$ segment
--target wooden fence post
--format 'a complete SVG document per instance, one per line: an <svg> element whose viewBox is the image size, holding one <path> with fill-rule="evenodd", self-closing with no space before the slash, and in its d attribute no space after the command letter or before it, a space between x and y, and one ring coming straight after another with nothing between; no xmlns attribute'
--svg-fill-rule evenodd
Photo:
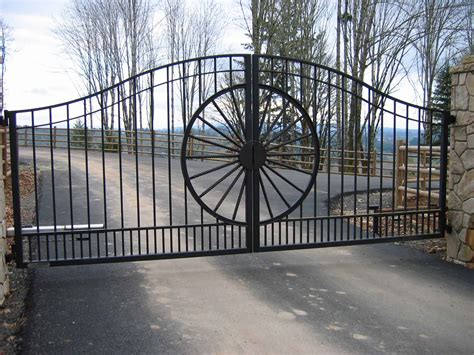
<svg viewBox="0 0 474 355"><path fill-rule="evenodd" d="M8 174L7 157L7 139L6 141L7 136L6 131L6 127L1 127L0 137L1 141L1 148L2 152L1 156L2 162L2 177L4 184L5 182Z"/></svg>
<svg viewBox="0 0 474 355"><path fill-rule="evenodd" d="M375 150L371 152L372 156L371 161L373 162L371 166L371 176L376 176L377 166L377 154L376 150Z"/></svg>
<svg viewBox="0 0 474 355"><path fill-rule="evenodd" d="M57 136L57 128L55 125L53 128L53 148L56 148Z"/></svg>
<svg viewBox="0 0 474 355"><path fill-rule="evenodd" d="M396 187L395 196L395 208L397 208L401 205L403 197L403 192L398 188L407 184L403 182L404 174L401 168L404 164L406 169L405 159L406 155L401 153L401 146L406 143L402 140L398 140L396 146L396 155L395 160L396 158L395 179L395 189ZM406 150L409 148L405 145Z"/></svg>

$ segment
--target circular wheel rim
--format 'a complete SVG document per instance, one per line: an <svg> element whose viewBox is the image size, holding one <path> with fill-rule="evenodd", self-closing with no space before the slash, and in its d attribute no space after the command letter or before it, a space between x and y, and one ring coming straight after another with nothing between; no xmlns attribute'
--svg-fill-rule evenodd
<svg viewBox="0 0 474 355"><path fill-rule="evenodd" d="M283 91L267 85L258 85L260 91L269 91L266 100L274 94L281 96L288 105L292 105L302 116L297 120L305 123L310 132L306 135L312 138L312 144L305 149L311 148L314 152L310 155L312 159L304 164L312 163L312 169L304 173L309 175L309 179L305 187L301 188L293 186L299 190L301 196L292 202L285 201L286 209L276 214L271 214L266 191L262 176L266 177L267 181L274 187L269 176L269 170L276 176L275 169L268 167L267 161L279 166L268 157L276 157L272 152L275 148L270 146L274 141L275 136L267 140L269 132L263 135L265 112L261 115L259 109L258 120L258 134L255 140L250 142L245 139L247 127L244 127L244 110L240 122L240 127L235 127L234 131L240 129L241 139L233 137L231 145L227 146L231 152L232 159L237 159L236 166L232 170L237 174L231 184L231 188L238 188L236 181L243 176L243 181L240 185L240 194L237 209L246 204L241 202L246 194L242 189L247 190L247 185L245 172L251 170L258 170L256 176L258 181L260 193L264 195L264 199L260 199L260 206L259 217L262 213L262 206L265 205L271 217L258 220L260 225L268 224L287 216L300 206L314 186L320 161L320 148L318 136L314 125L307 112L298 101ZM181 166L186 186L195 200L204 210L217 219L235 225L246 225L248 221L236 219L235 209L232 218L218 212L220 205L224 200L219 200L219 206L213 208L203 201L202 194L198 193L192 181L198 174L190 175L187 162L191 158L187 155L190 139L197 138L192 132L197 121L201 121L205 125L202 115L203 111L220 97L227 94L246 89L246 84L232 86L217 92L205 101L195 112L189 122L184 133L181 151ZM253 144L259 146L253 150L258 150L265 146L265 153L264 164L257 163L253 166L246 166L242 158L244 145L248 147ZM202 159L202 156L196 156L195 159ZM291 185L291 180L286 182Z"/></svg>

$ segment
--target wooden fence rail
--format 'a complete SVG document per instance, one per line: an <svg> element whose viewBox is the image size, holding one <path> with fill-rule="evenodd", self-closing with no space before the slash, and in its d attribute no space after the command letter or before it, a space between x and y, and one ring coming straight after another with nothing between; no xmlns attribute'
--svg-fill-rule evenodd
<svg viewBox="0 0 474 355"><path fill-rule="evenodd" d="M150 130L132 131L122 130L120 140L117 130L111 130L89 129L87 137L88 150L95 150L109 152L118 152L119 148L123 152L133 153L136 151L140 154L151 154L152 142L153 141L155 149L155 154L162 155L168 154L168 142L170 142L170 156L179 158L183 136L181 133L154 132L154 139ZM329 150L325 148L320 149L321 157L320 171L338 174L342 172L346 175L353 175L356 170L358 175L363 175L393 177L393 166L394 154L390 152L379 152L373 149L369 154L366 150L358 151L337 149L334 147ZM35 147L67 148L69 143L70 149L84 149L86 142L84 129L73 128L69 130L69 135L67 128L54 127L50 128L36 128L34 132ZM214 153L212 144L190 138L188 154L202 155L202 160L207 159L206 156ZM32 128L21 128L18 132L18 146L26 147L33 146ZM290 155L287 157L279 156L280 162L288 164L300 164L302 169L306 168L304 162L294 159ZM217 142L225 142L227 139L216 136L204 136L195 135L199 138L203 138ZM306 147L287 145L284 149L298 149L311 151L312 147ZM220 160L215 158L211 160Z"/></svg>
<svg viewBox="0 0 474 355"><path fill-rule="evenodd" d="M418 199L418 205L437 204L439 200L440 154L440 146L407 146L403 140L397 142L396 154L384 152L371 151L369 159L366 151L357 151L343 150L331 148L331 155L328 160L326 148L321 149L321 160L320 171L338 174L344 169L344 174L353 175L357 165L358 174L367 175L367 165L370 176L392 177L393 159L395 159L395 203L398 208L405 208ZM179 157L183 133L172 133L154 132L154 140L150 131L122 131L120 142L117 131L104 131L104 151L109 152L118 152L119 148L126 153L132 153L136 150L139 154L150 155L153 140L155 146L155 154L167 154L170 141L171 157ZM80 132L73 129L69 130L69 136L66 128L53 127L52 129L35 129L34 141L37 148L42 147L67 148L69 142L71 149L84 149L85 143L84 131ZM4 182L11 173L9 153L8 134L8 128L0 126L0 140L1 158L4 162L2 175ZM213 153L212 144L190 139L188 154L202 154L201 159L223 160L214 158L205 158ZM88 137L88 150L102 150L102 130L90 130ZM32 129L24 129L19 131L18 138L18 144L22 147L29 147L33 145ZM298 161L289 157L279 157L279 161L286 164L302 164L301 168L305 170L304 162ZM223 138L206 136L205 139L221 142L227 141ZM312 147L288 146L287 148L305 149L311 151Z"/></svg>
<svg viewBox="0 0 474 355"><path fill-rule="evenodd" d="M404 141L397 141L396 168L396 190L395 203L398 208L404 208L414 203L418 204L418 206L425 206L439 204L439 198L440 162L440 153L441 151L439 146L407 146Z"/></svg>

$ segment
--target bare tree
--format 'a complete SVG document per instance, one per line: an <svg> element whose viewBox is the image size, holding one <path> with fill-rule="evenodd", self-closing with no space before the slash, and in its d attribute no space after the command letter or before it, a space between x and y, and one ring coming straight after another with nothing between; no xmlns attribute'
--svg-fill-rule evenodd
<svg viewBox="0 0 474 355"><path fill-rule="evenodd" d="M4 105L4 76L6 68L6 64L7 50L8 45L11 40L11 29L3 19L4 18L0 18L0 115L4 114L3 113Z"/></svg>
<svg viewBox="0 0 474 355"><path fill-rule="evenodd" d="M464 26L467 12L462 9L462 2L459 0L421 0L416 2L412 11L418 14L417 29L419 36L418 40L414 43L419 83L422 89L423 97L423 105L428 107L431 103L435 79L438 75L443 65L446 61L450 61L469 45L469 43L462 43L463 27Z"/></svg>
<svg viewBox="0 0 474 355"><path fill-rule="evenodd" d="M214 53L218 47L220 39L223 33L225 19L222 14L222 8L213 0L207 0L190 5L183 0L166 0L164 8L166 23L166 32L168 59L171 62L181 61L193 58L203 57ZM180 78L178 88L178 95L180 104L183 127L187 124L198 103L198 96L206 97L211 88L210 78L199 77L198 72L205 72L210 63L206 61L193 61L172 67L172 78L176 75ZM173 93L171 106L174 107Z"/></svg>
<svg viewBox="0 0 474 355"><path fill-rule="evenodd" d="M329 49L327 28L329 19L334 9L327 6L327 2L318 0L253 0L246 2L241 0L240 5L244 20L244 29L250 41L246 46L257 54L273 55L294 58L323 65L330 65L332 61L331 50ZM331 115L326 104L331 94L324 86L319 85L317 90L312 89L315 81L325 81L327 73L321 70L314 70L309 66L301 64L298 68L293 62L281 62L275 61L274 66L282 66L281 71L276 68L270 68L274 73L268 80L272 81L274 85L300 99L303 106L316 120L315 124L319 126L321 135L321 143L324 147L326 137L326 132ZM299 77L288 73L300 73ZM286 74L277 74L279 71Z"/></svg>
<svg viewBox="0 0 474 355"><path fill-rule="evenodd" d="M118 82L122 81L156 65L156 47L153 36L154 26L153 17L154 9L149 0L119 0L115 1L101 0L71 0L56 28L56 33L63 42L65 51L75 65L76 70L83 79L85 90L89 94L101 91ZM122 99L122 119L126 130L132 129L137 123L141 111L134 106L133 100ZM132 96L139 91L138 82L133 80L126 85L122 85L118 94L123 98ZM115 91L104 91L102 95L97 96L101 108L108 107L111 102L115 102L119 99ZM111 112L101 118L101 124L104 129L110 129L114 127L114 106L111 106ZM93 123L91 118L90 127Z"/></svg>

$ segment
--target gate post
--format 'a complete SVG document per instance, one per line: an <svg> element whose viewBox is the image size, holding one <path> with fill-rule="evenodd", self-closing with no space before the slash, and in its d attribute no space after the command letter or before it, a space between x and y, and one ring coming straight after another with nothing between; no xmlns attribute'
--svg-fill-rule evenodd
<svg viewBox="0 0 474 355"><path fill-rule="evenodd" d="M255 108L258 103L258 79L257 72L258 66L257 57L250 55L245 55L245 75L246 89L245 112L245 140L249 142L254 140L258 129L258 109L255 113ZM258 173L254 170L248 170L245 172L246 176L246 220L247 224L246 233L246 246L249 251L255 252L259 244L259 206Z"/></svg>
<svg viewBox="0 0 474 355"><path fill-rule="evenodd" d="M3 133L6 131L6 127L3 123L0 129L0 144L1 148L0 163L1 165L0 170L2 173L2 177L0 180L0 306L4 304L5 297L9 292L9 286L8 267L5 260L5 257L8 252L8 248L6 236L5 206L6 202L5 193L5 183L7 176L7 169L5 168L7 163L6 155L4 153L7 149L6 135ZM2 124L4 121L2 118Z"/></svg>
<svg viewBox="0 0 474 355"><path fill-rule="evenodd" d="M21 225L21 210L19 177L18 152L18 142L16 120L16 114L8 111L6 111L6 116L8 120L10 138L11 172L12 196L14 220L14 232L15 232L13 253L15 257L17 267L20 268L26 267L23 261L23 241Z"/></svg>
<svg viewBox="0 0 474 355"><path fill-rule="evenodd" d="M450 157L448 185L448 223L451 227L446 235L447 241L447 260L462 264L470 268L474 268L474 55L465 57L460 65L451 69L452 90L451 105L451 112L455 119L455 123L451 126L450 139Z"/></svg>

